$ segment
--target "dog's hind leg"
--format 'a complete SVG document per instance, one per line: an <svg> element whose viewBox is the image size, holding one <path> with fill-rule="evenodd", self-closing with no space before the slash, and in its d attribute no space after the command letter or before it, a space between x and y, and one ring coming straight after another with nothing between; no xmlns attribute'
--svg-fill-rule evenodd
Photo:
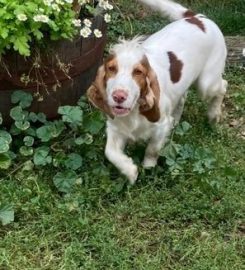
<svg viewBox="0 0 245 270"><path fill-rule="evenodd" d="M220 122L222 115L222 103L227 89L227 85L228 85L227 81L223 79L222 75L224 70L225 64L225 60L226 52L224 46L222 51L218 54L212 54L210 58L207 62L202 72L199 76L197 83L198 90L200 95L203 100L207 101L208 105L208 109L207 113L210 123Z"/></svg>
<svg viewBox="0 0 245 270"><path fill-rule="evenodd" d="M208 110L207 112L208 118L211 123L215 123L220 121L222 116L222 103L227 89L227 85L228 85L227 81L223 79L221 75L217 78L210 78L210 73L208 74L202 74L198 81L198 88L199 92L201 95L202 99L207 101L208 103Z"/></svg>
<svg viewBox="0 0 245 270"><path fill-rule="evenodd" d="M179 124L184 108L185 103L187 96L187 91L181 98L177 105L176 106L173 112L174 121L174 125L177 126Z"/></svg>
<svg viewBox="0 0 245 270"><path fill-rule="evenodd" d="M222 76L225 68L226 57L227 55L227 51L223 35L218 32L215 34L215 38L213 42L213 47L208 59L207 60L203 69L197 80L197 86L202 99L207 101L208 105L208 110L207 114L210 122L220 122L222 115L222 104L227 88L228 82L224 80Z"/></svg>

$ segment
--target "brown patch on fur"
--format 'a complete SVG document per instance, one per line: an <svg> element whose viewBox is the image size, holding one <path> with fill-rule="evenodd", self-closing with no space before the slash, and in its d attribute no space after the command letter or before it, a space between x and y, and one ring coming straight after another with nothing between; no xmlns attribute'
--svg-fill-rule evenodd
<svg viewBox="0 0 245 270"><path fill-rule="evenodd" d="M196 15L193 11L189 10L188 10L184 12L183 15L184 18L192 17Z"/></svg>
<svg viewBox="0 0 245 270"><path fill-rule="evenodd" d="M141 92L139 100L140 107L139 109L141 114L145 116L149 121L153 122L157 122L160 118L159 100L160 96L160 89L158 81L156 75L152 69L151 68L147 58L145 56L144 59L137 65L134 68L132 75L135 80L139 86L141 90Z"/></svg>
<svg viewBox="0 0 245 270"><path fill-rule="evenodd" d="M89 89L87 91L87 95L90 102L97 108L104 112L112 118L114 118L114 117L109 107L105 101L103 97L100 92L99 88L95 85L91 85Z"/></svg>
<svg viewBox="0 0 245 270"><path fill-rule="evenodd" d="M105 92L107 80L112 77L116 75L118 68L116 59L114 55L110 55L104 62L104 64L98 69L97 74L95 80L92 84L87 91L87 95L89 100L93 105L99 109L104 112L112 118L114 118L110 108L107 103L106 90Z"/></svg>
<svg viewBox="0 0 245 270"><path fill-rule="evenodd" d="M206 32L205 26L204 25L202 21L198 18L193 16L194 17L190 17L186 19L185 20L190 23L195 25L199 28L204 32Z"/></svg>
<svg viewBox="0 0 245 270"><path fill-rule="evenodd" d="M132 74L133 79L137 82L141 91L141 96L145 96L147 93L147 83L146 79L148 71L148 67L144 64L144 61L143 61L136 65L135 64Z"/></svg>
<svg viewBox="0 0 245 270"><path fill-rule="evenodd" d="M114 55L109 55L104 62L105 72L105 80L107 81L109 78L114 77L115 77L118 71L118 66L116 58Z"/></svg>
<svg viewBox="0 0 245 270"><path fill-rule="evenodd" d="M181 78L183 65L182 61L178 59L176 55L172 52L171 51L169 52L168 53L170 64L170 70L169 68L170 73L170 77L172 82L175 83L179 82Z"/></svg>

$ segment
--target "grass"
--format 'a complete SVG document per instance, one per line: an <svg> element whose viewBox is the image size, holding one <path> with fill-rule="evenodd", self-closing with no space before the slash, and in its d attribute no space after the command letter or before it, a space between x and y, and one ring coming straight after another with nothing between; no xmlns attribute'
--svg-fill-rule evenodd
<svg viewBox="0 0 245 270"><path fill-rule="evenodd" d="M81 175L82 183L75 188L73 192L67 195L59 194L53 185L51 178L52 172L45 170L24 171L18 170L7 178L0 180L0 201L6 203L12 203L15 210L15 221L9 225L0 227L0 270L47 269L47 270L62 269L69 270L86 269L134 269L219 270L244 269L244 225L244 177L245 173L244 150L244 128L242 124L245 101L245 83L244 70L237 68L228 68L225 75L230 84L225 103L225 116L223 122L215 127L210 127L204 114L205 106L197 97L193 89L190 93L182 119L193 126L184 136L174 135L174 141L180 145L188 144L195 148L209 149L216 160L215 166L200 174L192 171L192 161L188 161L178 175L174 175L169 172L164 157L160 159L159 166L151 171L141 171L139 179L135 186L129 186L124 178L103 157L104 137L98 139L92 151L96 152L92 166L85 165ZM116 3L122 15L118 11L114 15L116 22L111 25L109 36L113 41L120 35L131 36L139 32L150 33L160 28L165 21L152 12L149 16L146 9L135 7L134 3L124 0L120 0ZM216 1L214 9L207 1L188 1L193 9L217 18L221 24L225 33L240 34L243 30L227 24L230 19L242 26L242 8L244 4L242 0L238 1L227 1L221 10L222 1ZM130 150L137 163L143 147L139 146Z"/></svg>
<svg viewBox="0 0 245 270"><path fill-rule="evenodd" d="M157 13L152 13L149 9L144 7L136 1L120 0L118 1L114 1L115 7L118 12L114 15L110 35L113 41L117 39L119 35L129 38L137 34L141 34L152 33L158 30L169 21L167 20ZM245 35L245 2L242 0L217 0L214 5L213 1L205 0L207 1L199 0L183 0L179 2L196 12L204 14L216 22L219 26L224 34L225 35Z"/></svg>

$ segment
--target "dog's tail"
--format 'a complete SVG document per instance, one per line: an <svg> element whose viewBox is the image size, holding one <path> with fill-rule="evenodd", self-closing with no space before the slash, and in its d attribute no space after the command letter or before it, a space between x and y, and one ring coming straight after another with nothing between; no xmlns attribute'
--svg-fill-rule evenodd
<svg viewBox="0 0 245 270"><path fill-rule="evenodd" d="M149 6L153 9L157 11L159 11L169 18L171 21L175 21L181 19L185 17L190 17L196 15L190 10L189 10L181 5L172 1L168 0L137 0L144 3Z"/></svg>

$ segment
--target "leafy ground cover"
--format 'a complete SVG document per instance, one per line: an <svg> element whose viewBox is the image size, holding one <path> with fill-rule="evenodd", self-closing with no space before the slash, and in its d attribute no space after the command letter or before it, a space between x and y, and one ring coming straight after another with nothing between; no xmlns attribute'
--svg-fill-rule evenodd
<svg viewBox="0 0 245 270"><path fill-rule="evenodd" d="M82 99L77 108L76 117L63 108L59 111L63 118L65 135L48 140L47 133L39 130L38 145L43 139L46 147L50 147L51 158L63 151L70 154L71 149L67 150L72 139L79 138L78 134L82 129L85 137L76 141L76 152L81 158L79 164L72 161L72 157L59 167L59 163L42 165L43 159L33 160L27 156L17 160L8 171L1 172L0 185L0 221L7 224L0 227L0 269L68 269L186 269L204 270L209 269L244 269L244 202L244 177L245 173L244 148L244 129L245 83L244 70L235 68L227 68L225 76L230 86L225 100L224 117L222 124L213 127L208 124L204 112L206 107L197 97L194 88L190 92L181 124L175 131L169 145L162 151L159 166L153 170L141 170L139 179L135 186L131 186L104 157L103 151L105 140L103 125L105 120ZM110 41L114 41L120 34L129 37L137 33L152 33L167 22L156 14L130 1L120 0L115 5L114 19L109 30ZM244 4L242 0L234 1L216 1L214 8L211 1L181 1L189 4L192 8L208 15L216 20L226 34L244 34ZM63 168L73 167L78 177L72 187L60 184L63 178L59 177ZM127 149L139 164L143 156L144 144ZM75 125L77 118L83 118L84 125L80 128ZM30 138L25 140L26 146L31 145ZM96 125L90 123L94 120Z"/></svg>

